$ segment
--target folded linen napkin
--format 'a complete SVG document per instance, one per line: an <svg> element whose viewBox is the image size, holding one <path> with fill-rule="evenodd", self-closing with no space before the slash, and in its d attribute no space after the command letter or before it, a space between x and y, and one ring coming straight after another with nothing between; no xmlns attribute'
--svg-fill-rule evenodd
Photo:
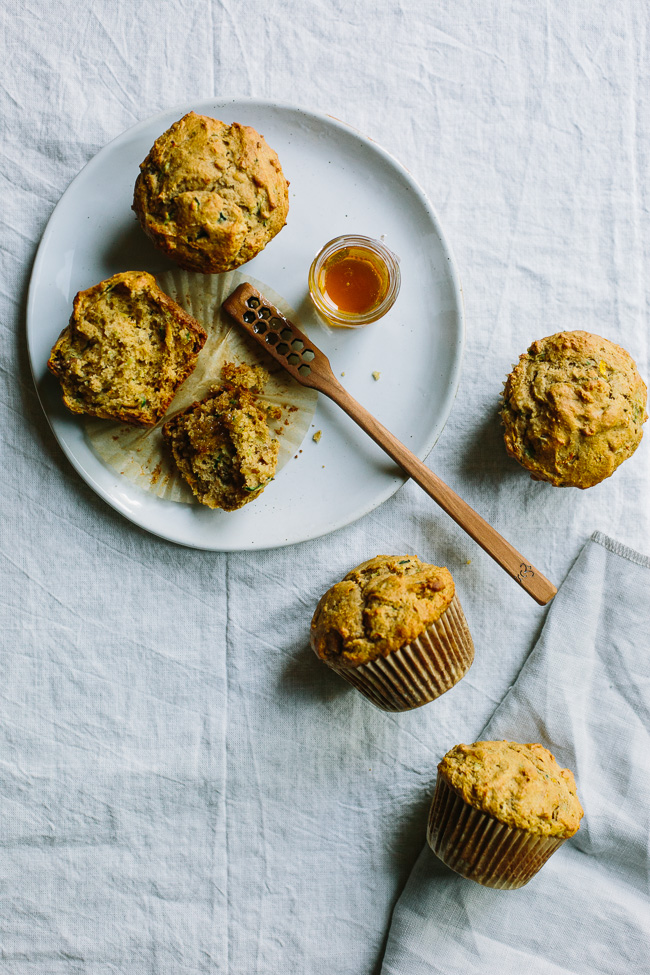
<svg viewBox="0 0 650 975"><path fill-rule="evenodd" d="M520 973L626 973L650 970L650 567L650 560L596 532L583 550L554 601L540 639L516 681L480 737L542 743L553 752L561 765L573 769L585 814L579 832L562 846L527 886L512 892L484 888L451 872L425 847L394 911L381 975Z"/></svg>

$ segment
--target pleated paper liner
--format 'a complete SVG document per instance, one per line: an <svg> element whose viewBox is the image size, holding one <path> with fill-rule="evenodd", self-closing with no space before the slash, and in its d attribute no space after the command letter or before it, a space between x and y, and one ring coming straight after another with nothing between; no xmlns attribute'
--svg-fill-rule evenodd
<svg viewBox="0 0 650 975"><path fill-rule="evenodd" d="M427 841L434 853L449 867L462 876L488 887L507 890L520 888L528 883L550 857L567 838L534 834L516 827L506 825L465 802L439 773L430 810L427 834Z"/></svg>
<svg viewBox="0 0 650 975"><path fill-rule="evenodd" d="M242 281L249 281L289 318L295 320L296 314L283 298L262 282L236 271L218 275L204 275L177 269L157 276L158 285L183 308L203 325L209 337L198 357L196 368L179 389L164 418L155 427L145 428L104 420L90 419L85 422L85 433L94 450L107 465L144 490L164 499L184 503L198 503L184 479L180 476L163 443L161 430L166 419L204 397L210 388L220 382L222 365L226 362L262 365L269 374L268 384L258 398L261 408L268 404L280 410L279 418L269 419L269 428L279 443L277 472L296 454L308 430L315 411L317 393L296 383L270 356L266 356L221 309L224 300Z"/></svg>
<svg viewBox="0 0 650 975"><path fill-rule="evenodd" d="M432 624L413 642L389 654L353 668L345 668L328 661L328 665L356 688L380 709L393 712L410 710L431 702L455 685L469 669L474 659L474 646L458 596L454 595L453 600L439 620Z"/></svg>

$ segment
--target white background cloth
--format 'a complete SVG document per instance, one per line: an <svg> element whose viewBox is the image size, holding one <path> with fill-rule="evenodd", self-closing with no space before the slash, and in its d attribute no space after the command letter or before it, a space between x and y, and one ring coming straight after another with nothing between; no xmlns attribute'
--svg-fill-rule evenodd
<svg viewBox="0 0 650 975"><path fill-rule="evenodd" d="M130 125L164 109L214 96L247 95L292 103L340 117L379 142L406 164L436 206L455 253L464 288L468 341L455 409L428 463L554 581L560 584L594 529L650 553L650 436L612 478L584 493L532 482L504 452L497 413L502 380L529 341L562 329L586 328L624 345L648 379L647 289L650 128L648 93L650 14L638 1L532 4L524 0L276 1L150 0L8 0L0 12L0 187L1 457L2 653L0 657L0 972L16 975L207 972L358 975L380 970L392 909L420 852L437 761L450 746L476 738L518 674L547 616L411 483L365 519L326 538L283 550L227 555L186 550L148 535L116 515L77 477L51 436L32 386L25 344L25 293L38 240L61 193L95 152ZM451 569L476 643L476 661L464 681L433 705L399 716L381 713L316 661L308 647L308 627L318 596L355 564L378 553L413 553ZM542 911L537 923L550 931L554 917Z"/></svg>

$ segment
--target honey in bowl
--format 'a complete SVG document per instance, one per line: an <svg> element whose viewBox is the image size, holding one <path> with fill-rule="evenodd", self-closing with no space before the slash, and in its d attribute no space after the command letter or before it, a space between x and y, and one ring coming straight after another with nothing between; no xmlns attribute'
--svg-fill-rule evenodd
<svg viewBox="0 0 650 975"><path fill-rule="evenodd" d="M309 285L311 297L320 313L332 324L350 327L357 327L376 320L386 313L393 304L399 291L400 277L398 258L382 243L367 237L355 236L344 236L331 241L320 251L312 264L309 274Z"/></svg>
<svg viewBox="0 0 650 975"><path fill-rule="evenodd" d="M379 263L371 252L360 248L347 248L335 254L324 264L324 292L340 312L351 314L364 314L374 309L384 296L387 284L386 266Z"/></svg>

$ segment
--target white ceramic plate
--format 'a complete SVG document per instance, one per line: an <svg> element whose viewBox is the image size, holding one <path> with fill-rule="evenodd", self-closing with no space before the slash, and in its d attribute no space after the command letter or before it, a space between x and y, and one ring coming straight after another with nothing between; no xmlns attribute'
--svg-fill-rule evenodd
<svg viewBox="0 0 650 975"><path fill-rule="evenodd" d="M297 457L286 466L260 498L234 513L164 501L139 489L106 467L87 443L81 422L63 407L58 384L45 368L51 347L68 320L74 294L119 271L133 269L158 273L173 266L148 242L130 208L137 169L157 137L189 109L228 121L252 125L277 152L290 185L290 211L287 226L243 271L268 284L298 310L298 323L324 351L347 390L421 458L426 457L438 438L450 412L459 380L464 336L461 290L452 256L433 208L408 172L375 143L338 120L285 105L245 99L200 102L174 109L132 127L99 152L76 177L53 212L38 250L30 285L27 313L28 348L36 386L51 428L75 469L100 496L132 522L164 538L196 548L223 551L272 548L319 537L356 520L389 498L404 482L405 476L337 406L320 396L312 432L323 431L318 444L308 434ZM346 232L381 238L401 259L402 287L396 303L386 317L360 330L331 329L318 322L307 295L307 274L313 257L325 242Z"/></svg>

